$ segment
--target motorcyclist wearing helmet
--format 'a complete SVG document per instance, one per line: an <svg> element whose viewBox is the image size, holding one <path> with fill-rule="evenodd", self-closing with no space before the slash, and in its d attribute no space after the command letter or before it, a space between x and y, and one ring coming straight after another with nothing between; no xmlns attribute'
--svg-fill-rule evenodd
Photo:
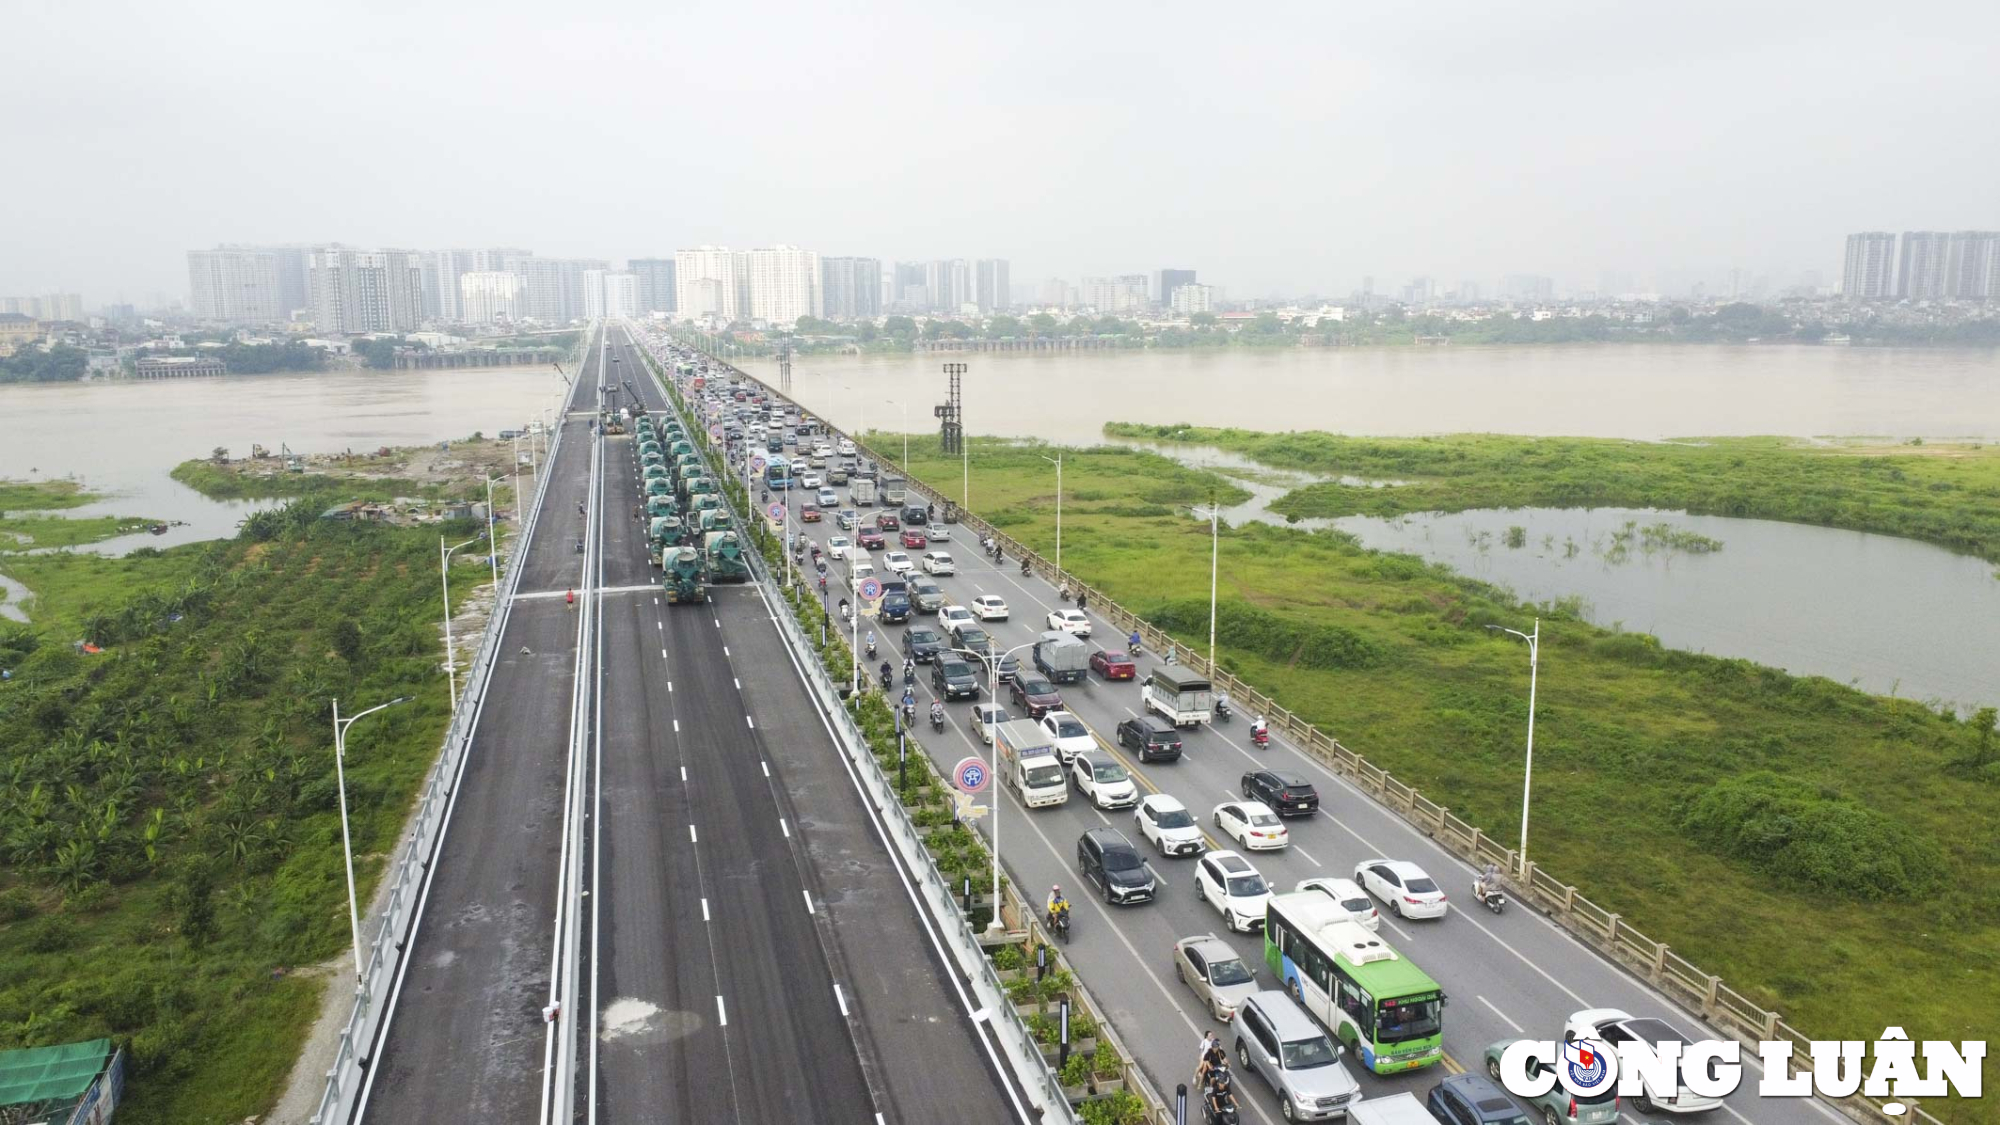
<svg viewBox="0 0 2000 1125"><path fill-rule="evenodd" d="M1046 911L1047 921L1051 928L1057 927L1060 922L1065 919L1070 908L1070 904L1064 896L1060 885L1054 885L1047 900Z"/></svg>
<svg viewBox="0 0 2000 1125"><path fill-rule="evenodd" d="M1211 1120L1225 1120L1228 1114L1238 1108L1233 1094L1230 1072L1225 1062L1212 1070L1205 1096L1206 1109Z"/></svg>

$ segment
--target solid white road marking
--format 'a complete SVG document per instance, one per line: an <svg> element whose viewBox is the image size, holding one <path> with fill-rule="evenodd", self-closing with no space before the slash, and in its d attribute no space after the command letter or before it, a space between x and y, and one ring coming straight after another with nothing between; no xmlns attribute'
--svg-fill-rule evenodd
<svg viewBox="0 0 2000 1125"><path fill-rule="evenodd" d="M1319 861L1294 843L1290 846L1291 850L1300 855L1317 867L1323 866Z"/></svg>

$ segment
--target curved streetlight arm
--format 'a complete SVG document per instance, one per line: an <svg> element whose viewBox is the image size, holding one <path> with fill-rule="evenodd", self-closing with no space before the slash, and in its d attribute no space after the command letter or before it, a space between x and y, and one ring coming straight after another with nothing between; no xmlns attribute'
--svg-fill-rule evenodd
<svg viewBox="0 0 2000 1125"><path fill-rule="evenodd" d="M1528 859L1527 844L1532 777L1533 747L1539 657L1539 619L1536 618L1532 633L1524 633L1515 629L1494 625L1485 626L1489 631L1509 633L1526 641L1529 650L1531 671L1524 778L1520 841L1518 854L1519 874L1526 878Z"/></svg>

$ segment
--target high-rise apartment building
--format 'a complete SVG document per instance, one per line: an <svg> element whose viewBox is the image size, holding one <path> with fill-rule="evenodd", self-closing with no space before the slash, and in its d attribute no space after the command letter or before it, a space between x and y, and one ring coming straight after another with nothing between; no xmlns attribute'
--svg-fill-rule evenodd
<svg viewBox="0 0 2000 1125"><path fill-rule="evenodd" d="M1176 314L1187 315L1213 311L1216 303L1216 287L1190 282L1183 282L1172 287L1172 309Z"/></svg>
<svg viewBox="0 0 2000 1125"><path fill-rule="evenodd" d="M1947 296L1946 272L1951 236L1945 232L1925 231L1905 231L1902 237L1897 273L1897 296L1914 300L1941 299Z"/></svg>
<svg viewBox="0 0 2000 1125"><path fill-rule="evenodd" d="M629 271L591 271L600 275L601 283L598 289L601 308L599 315L613 319L636 317L642 314L638 298L638 280L636 275ZM591 287L586 286L586 298L591 293Z"/></svg>
<svg viewBox="0 0 2000 1125"><path fill-rule="evenodd" d="M375 332L398 332L416 329L422 320L422 255L402 250L358 250L341 247L324 247L310 251L307 259L311 309L315 323L322 332L351 335Z"/></svg>
<svg viewBox="0 0 2000 1125"><path fill-rule="evenodd" d="M603 319L606 315L605 286L607 271L601 270L592 270L584 272L584 308L583 315L589 319Z"/></svg>
<svg viewBox="0 0 2000 1125"><path fill-rule="evenodd" d="M892 298L889 303L915 310L927 309L932 305L927 284L928 268L924 263L898 262L895 268L891 288Z"/></svg>
<svg viewBox="0 0 2000 1125"><path fill-rule="evenodd" d="M456 303L458 314L455 322L471 325L485 325L500 321L513 321L521 316L518 305L523 289L523 278L518 274L498 270L465 272L458 277L459 294Z"/></svg>
<svg viewBox="0 0 2000 1125"><path fill-rule="evenodd" d="M423 276L423 314L425 318L450 323L475 322L461 307L459 278L468 273L505 271L510 260L530 256L530 251L514 248L492 248L488 249L453 249L422 252L421 257Z"/></svg>
<svg viewBox="0 0 2000 1125"><path fill-rule="evenodd" d="M1092 308L1102 315L1112 315L1141 311L1148 305L1148 278L1144 275L1121 275L1110 277L1083 277L1076 298L1081 305Z"/></svg>
<svg viewBox="0 0 2000 1125"><path fill-rule="evenodd" d="M749 250L747 254L747 278L749 294L748 316L775 325L791 326L802 316L821 317L824 311L821 262L818 253L787 245Z"/></svg>
<svg viewBox="0 0 2000 1125"><path fill-rule="evenodd" d="M898 264L892 261L881 261L879 269L878 282L879 286L877 312L885 312L897 301L897 276Z"/></svg>
<svg viewBox="0 0 2000 1125"><path fill-rule="evenodd" d="M643 315L657 312L674 313L677 307L676 264L673 259L648 258L628 260L627 267L635 278L637 307L636 314Z"/></svg>
<svg viewBox="0 0 2000 1125"><path fill-rule="evenodd" d="M1893 299L1896 294L1896 237L1892 232L1856 232L1847 236L1843 273L1842 293L1849 301Z"/></svg>
<svg viewBox="0 0 2000 1125"><path fill-rule="evenodd" d="M224 246L211 250L188 251L190 310L198 319L243 324L267 323L286 319L290 310L281 306L278 256L275 251L258 247Z"/></svg>
<svg viewBox="0 0 2000 1125"><path fill-rule="evenodd" d="M928 261L924 268L924 284L928 298L928 306L932 311L955 314L974 301L971 266L965 259Z"/></svg>
<svg viewBox="0 0 2000 1125"><path fill-rule="evenodd" d="M1545 302L1553 299L1553 280L1547 277L1535 275L1509 275L1503 278L1501 285L1501 298L1507 300L1529 302Z"/></svg>
<svg viewBox="0 0 2000 1125"><path fill-rule="evenodd" d="M676 251L676 310L679 315L692 318L713 317L727 322L749 315L748 263L746 254L721 247L706 245L693 250Z"/></svg>
<svg viewBox="0 0 2000 1125"><path fill-rule="evenodd" d="M822 302L825 317L838 320L851 320L876 317L882 311L883 265L878 259L860 257L833 256L821 258Z"/></svg>
<svg viewBox="0 0 2000 1125"><path fill-rule="evenodd" d="M1073 287L1062 278L1047 278L1040 284L1038 295L1039 304L1053 308L1068 308L1073 302Z"/></svg>
<svg viewBox="0 0 2000 1125"><path fill-rule="evenodd" d="M974 268L974 301L980 313L989 313L1008 308L1012 305L1008 261L1003 259L981 259L976 262Z"/></svg>
<svg viewBox="0 0 2000 1125"><path fill-rule="evenodd" d="M1195 284L1197 279L1196 271L1181 269L1162 269L1156 273L1153 294L1153 302L1163 307L1178 309L1173 300L1174 290L1181 286Z"/></svg>
<svg viewBox="0 0 2000 1125"><path fill-rule="evenodd" d="M1962 300L1988 300L2000 297L2000 231L1960 231L1952 233L1947 252L1946 273L1946 291L1948 296Z"/></svg>

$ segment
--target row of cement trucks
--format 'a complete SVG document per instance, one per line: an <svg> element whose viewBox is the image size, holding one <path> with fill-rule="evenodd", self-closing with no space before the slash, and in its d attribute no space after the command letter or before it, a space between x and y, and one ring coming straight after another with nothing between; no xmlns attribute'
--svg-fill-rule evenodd
<svg viewBox="0 0 2000 1125"><path fill-rule="evenodd" d="M650 556L662 570L662 585L670 605L705 601L710 582L748 582L750 573L739 534L721 500L720 489L679 422L671 419L656 424L653 415L641 415L637 421L636 434Z"/></svg>

